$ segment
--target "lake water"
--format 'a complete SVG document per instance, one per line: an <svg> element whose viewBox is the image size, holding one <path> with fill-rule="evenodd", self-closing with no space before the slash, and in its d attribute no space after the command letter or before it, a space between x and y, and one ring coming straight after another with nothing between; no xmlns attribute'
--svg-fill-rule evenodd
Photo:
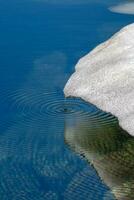
<svg viewBox="0 0 134 200"><path fill-rule="evenodd" d="M134 21L134 16L112 13L107 8L112 4L110 1L106 4L96 2L92 3L80 3L75 4L58 1L54 3L43 1L30 0L8 1L1 0L0 7L0 199L3 200L101 200L114 200L116 198L123 200L127 200L134 199L133 193L134 185L134 165L133 154L134 142L133 138L123 131L118 125L117 119L110 115L99 111L96 107L85 102L79 99L65 99L63 93L64 86L70 76L74 71L74 67L79 58L86 54L94 47L108 38L122 27Z"/></svg>

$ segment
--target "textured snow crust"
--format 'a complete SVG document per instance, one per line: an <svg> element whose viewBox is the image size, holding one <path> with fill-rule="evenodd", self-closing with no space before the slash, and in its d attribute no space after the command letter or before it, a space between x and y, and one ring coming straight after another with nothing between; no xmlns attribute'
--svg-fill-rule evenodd
<svg viewBox="0 0 134 200"><path fill-rule="evenodd" d="M68 96L79 97L86 101L96 105L99 108L104 111L109 112L118 117L119 123L121 127L127 131L132 135L134 135L134 23L127 26L122 29L108 40L98 46L92 51L88 54L79 60L76 66L76 70L67 83L64 89L65 96L68 97Z"/></svg>

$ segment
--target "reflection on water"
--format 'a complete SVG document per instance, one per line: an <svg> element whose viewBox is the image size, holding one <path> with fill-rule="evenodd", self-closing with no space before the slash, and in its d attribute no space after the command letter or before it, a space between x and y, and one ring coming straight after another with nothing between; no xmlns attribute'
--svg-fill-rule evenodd
<svg viewBox="0 0 134 200"><path fill-rule="evenodd" d="M103 196L108 192L108 188L100 181L95 171L92 167L88 167L86 162L81 159L66 147L64 140L64 125L66 116L74 123L72 119L87 119L89 114L96 125L96 115L100 115L98 111L94 106L89 106L89 104L78 99L64 99L64 97L60 87L64 86L67 76L65 70L67 63L65 54L58 52L54 52L50 54L42 56L41 58L35 59L33 68L29 73L27 79L21 83L21 87L13 90L10 88L6 89L3 87L0 91L0 175L0 200L66 200L84 200L89 199L94 200L103 199ZM107 123L109 123L112 118L107 116ZM95 183L96 188L92 189ZM101 114L100 119L104 116ZM103 125L103 120L101 122Z"/></svg>
<svg viewBox="0 0 134 200"><path fill-rule="evenodd" d="M84 156L89 163L94 166L99 176L107 185L118 200L134 200L134 192L133 194L134 188L134 138L128 134L118 126L118 122L115 118L110 115L100 112L96 116L92 115L92 114L83 119L76 119L78 118L72 119L66 118L65 129L65 140L68 145L76 152L81 155ZM110 197L106 195L104 199L110 199ZM93 123L96 122L96 125Z"/></svg>
<svg viewBox="0 0 134 200"><path fill-rule="evenodd" d="M64 126L66 118L66 141L73 145L74 141L79 145L78 153L81 145L82 153L86 144L84 140L86 136L87 130L98 130L106 124L108 128L112 123L115 127L116 120L112 117L99 112L95 107L77 99L64 99L62 92L65 84L74 70L74 67L77 61L94 47L105 40L123 26L133 22L132 16L114 14L107 9L113 4L113 0L108 1L90 0L50 0L49 3L45 0L40 1L30 0L17 0L7 1L1 0L0 13L0 25L1 29L0 34L0 136L0 200L105 200L113 200L113 196L106 184L101 181L94 168L67 147L64 140ZM84 138L74 139L70 137L77 133L77 128L85 134ZM116 146L120 149L123 147L119 145L113 145L107 147L107 154L114 150ZM95 142L88 142L92 148L92 157L98 158L95 156L96 146L92 145ZM93 137L91 141L99 141L98 134L87 134ZM103 156L102 144L98 148ZM123 145L130 144L124 141ZM107 136L105 140L111 140ZM130 147L125 146L131 150L131 143ZM73 6L72 2L77 2ZM71 2L65 4L63 2ZM101 3L106 1L106 4ZM88 150L88 143L86 147ZM69 138L67 132L69 132Z"/></svg>
<svg viewBox="0 0 134 200"><path fill-rule="evenodd" d="M76 196L70 196L69 191L77 195L77 199L83 200L88 199L89 194L93 198L94 192L96 192L96 199L100 198L109 190L99 180L92 168L88 168L86 162L83 161L69 150L64 143L64 121L67 116L69 119L76 118L78 119L83 118L87 118L89 111L93 113L97 113L97 109L78 99L64 99L63 94L58 91L54 91L48 92L41 88L37 90L27 85L28 87L15 91L1 90L0 109L3 114L1 118L0 129L1 132L0 137L0 198L3 200L45 200L75 200ZM92 185L93 181L94 179L98 187L94 191ZM76 187L80 182L84 185L83 190L81 190L81 187ZM7 117L7 112L9 113L8 118Z"/></svg>

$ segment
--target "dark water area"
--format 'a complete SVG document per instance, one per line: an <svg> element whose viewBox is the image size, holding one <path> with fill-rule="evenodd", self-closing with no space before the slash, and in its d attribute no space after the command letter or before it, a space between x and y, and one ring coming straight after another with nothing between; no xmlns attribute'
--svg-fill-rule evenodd
<svg viewBox="0 0 134 200"><path fill-rule="evenodd" d="M95 200L114 200L115 196L122 200L128 200L133 199L132 192L134 187L133 178L133 138L123 131L118 125L117 119L110 115L102 112L95 107L79 99L72 98L68 99L64 99L63 89L65 84L70 76L74 72L74 67L79 58L86 54L94 47L108 38L122 27L133 22L134 17L130 15L115 14L108 10L108 4L94 3L66 4L62 3L46 3L46 1L27 0L23 1L4 1L2 0L0 4L0 200L7 200Z"/></svg>

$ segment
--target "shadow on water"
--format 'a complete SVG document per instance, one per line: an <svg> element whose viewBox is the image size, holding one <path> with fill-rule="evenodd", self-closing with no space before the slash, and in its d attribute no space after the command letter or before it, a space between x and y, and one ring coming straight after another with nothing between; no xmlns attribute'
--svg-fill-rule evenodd
<svg viewBox="0 0 134 200"><path fill-rule="evenodd" d="M101 111L96 112L90 113L83 118L66 118L65 123L65 141L71 149L83 157L94 167L96 171L99 176L103 181L110 189L114 195L116 199L121 200L134 200L134 192L133 194L134 188L134 138L126 132L120 128L118 124L118 120L109 114L104 113ZM106 194L104 199L111 199Z"/></svg>

